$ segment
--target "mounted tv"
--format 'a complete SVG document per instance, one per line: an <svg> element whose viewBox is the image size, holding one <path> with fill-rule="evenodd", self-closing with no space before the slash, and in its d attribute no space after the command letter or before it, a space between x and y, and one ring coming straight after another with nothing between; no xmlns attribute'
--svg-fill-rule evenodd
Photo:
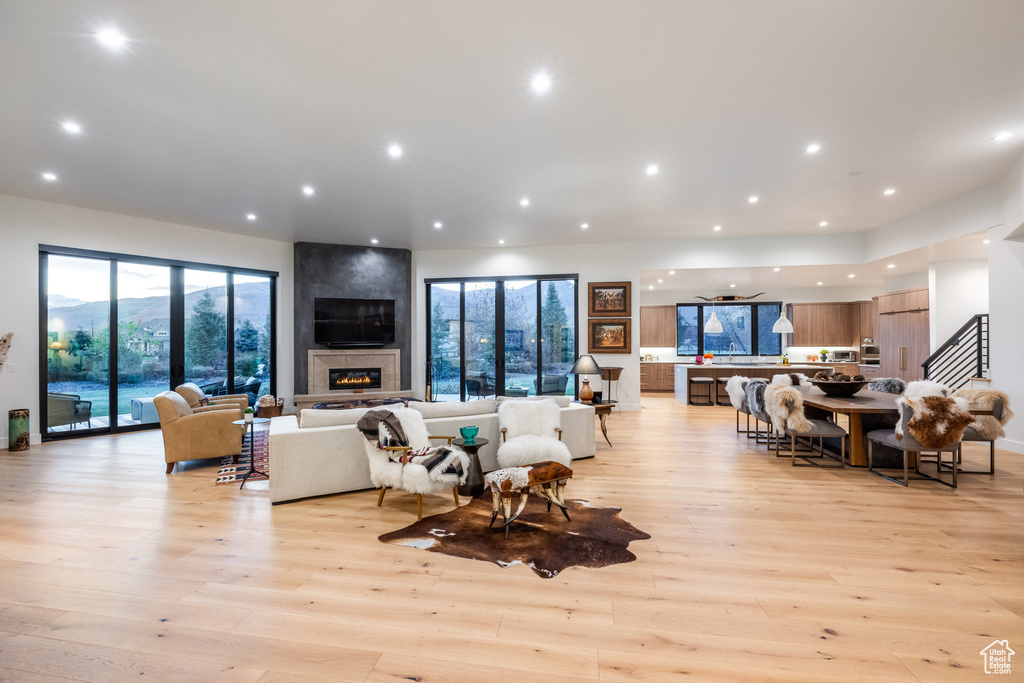
<svg viewBox="0 0 1024 683"><path fill-rule="evenodd" d="M335 347L358 346L381 346L395 341L395 301L382 299L317 298L314 302L314 343Z"/></svg>

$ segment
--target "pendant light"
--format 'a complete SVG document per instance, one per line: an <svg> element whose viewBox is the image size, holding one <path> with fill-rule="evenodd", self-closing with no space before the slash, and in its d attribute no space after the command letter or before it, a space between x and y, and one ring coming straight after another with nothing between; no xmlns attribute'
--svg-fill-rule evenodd
<svg viewBox="0 0 1024 683"><path fill-rule="evenodd" d="M722 334L724 330L722 323L717 319L715 311L715 301L717 298L717 294L715 290L713 290L713 296L712 300L713 308L711 316L704 326L704 334Z"/></svg>
<svg viewBox="0 0 1024 683"><path fill-rule="evenodd" d="M795 331L792 324L785 314L785 305L784 300L785 296L784 291L784 283L783 283L782 294L783 301L780 304L780 317L774 324L772 330L773 333L784 334L791 334ZM783 275L783 281L785 278Z"/></svg>

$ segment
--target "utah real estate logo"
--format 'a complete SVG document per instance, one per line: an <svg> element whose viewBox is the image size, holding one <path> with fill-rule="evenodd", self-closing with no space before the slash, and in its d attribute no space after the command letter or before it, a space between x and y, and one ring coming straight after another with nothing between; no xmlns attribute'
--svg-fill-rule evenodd
<svg viewBox="0 0 1024 683"><path fill-rule="evenodd" d="M984 659L985 674L1005 674L1007 675L1011 673L1011 665L1010 658L1016 653L1011 649L1007 640L995 640L980 652Z"/></svg>

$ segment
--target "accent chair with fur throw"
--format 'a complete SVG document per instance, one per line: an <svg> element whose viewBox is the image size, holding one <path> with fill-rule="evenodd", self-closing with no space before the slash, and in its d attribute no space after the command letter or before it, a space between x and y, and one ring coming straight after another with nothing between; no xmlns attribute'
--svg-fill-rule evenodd
<svg viewBox="0 0 1024 683"><path fill-rule="evenodd" d="M505 401L498 408L499 423L503 440L498 449L497 461L500 468L520 467L540 462L553 461L567 467L571 464L571 456L567 446L561 440L561 414L557 403L550 399L528 401L520 400Z"/></svg>
<svg viewBox="0 0 1024 683"><path fill-rule="evenodd" d="M976 415L973 423L964 430L963 441L985 442L989 443L990 466L988 471L980 470L966 471L970 473L994 474L995 450L995 440L1006 436L1003 427L1013 414L1009 407L1009 396L1001 391L985 389L959 389L954 392L955 397L966 400L971 410L992 411L992 415Z"/></svg>

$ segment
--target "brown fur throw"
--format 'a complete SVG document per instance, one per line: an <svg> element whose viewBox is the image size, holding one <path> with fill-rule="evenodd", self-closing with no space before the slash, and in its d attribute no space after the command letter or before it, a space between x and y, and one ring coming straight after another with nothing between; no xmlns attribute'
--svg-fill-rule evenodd
<svg viewBox="0 0 1024 683"><path fill-rule="evenodd" d="M802 393L794 387L775 384L766 386L764 393L764 402L766 411L771 418L774 426L780 433L793 432L805 432L810 430L812 426L805 417L802 397Z"/></svg>
<svg viewBox="0 0 1024 683"><path fill-rule="evenodd" d="M915 399L899 398L896 405L904 404L903 411L908 406L913 409L913 415L907 425L911 435L922 445L929 448L947 448L962 439L964 429L974 421L974 416L967 411L965 400L935 396L925 396Z"/></svg>
<svg viewBox="0 0 1024 683"><path fill-rule="evenodd" d="M1002 401L1003 413L1000 418L990 415L981 415L975 416L975 422L969 426L974 429L983 440L994 440L1005 436L1003 425L1014 415L1009 408L1009 398L1007 394L1001 391L984 389L959 389L954 392L954 396L965 399L972 410L993 410L997 402Z"/></svg>

